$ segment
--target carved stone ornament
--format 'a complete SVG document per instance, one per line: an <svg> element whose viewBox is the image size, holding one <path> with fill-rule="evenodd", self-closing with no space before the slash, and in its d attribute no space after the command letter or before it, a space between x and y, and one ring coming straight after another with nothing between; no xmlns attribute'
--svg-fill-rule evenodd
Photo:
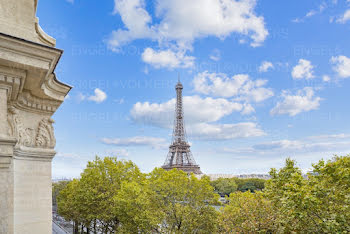
<svg viewBox="0 0 350 234"><path fill-rule="evenodd" d="M43 118L39 123L37 130L30 128L25 128L23 124L19 115L19 111L13 107L9 108L8 116L9 132L8 131L9 136L17 138L17 146L21 146L43 148L48 148L52 149L55 147L56 143L53 126L54 120L48 117Z"/></svg>
<svg viewBox="0 0 350 234"><path fill-rule="evenodd" d="M54 148L56 144L56 142L54 134L54 130L52 125L54 122L54 120L50 118L45 118L40 121L38 129L38 133L37 133L35 145L38 147L43 148Z"/></svg>
<svg viewBox="0 0 350 234"><path fill-rule="evenodd" d="M25 128L22 122L17 109L13 107L10 107L9 110L8 119L9 127L9 135L16 138L17 140L17 145L21 145L25 146L30 147L34 146L34 141L35 133L34 129L30 128Z"/></svg>

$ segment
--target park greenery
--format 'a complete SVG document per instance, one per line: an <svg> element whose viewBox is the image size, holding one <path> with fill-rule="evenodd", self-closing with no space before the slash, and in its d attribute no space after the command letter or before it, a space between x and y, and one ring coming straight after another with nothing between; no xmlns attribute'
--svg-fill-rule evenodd
<svg viewBox="0 0 350 234"><path fill-rule="evenodd" d="M255 178L242 179L240 178L219 178L211 182L211 184L214 188L215 192L216 192L222 196L230 196L231 193L238 191L244 192L249 191L254 192L263 190L265 186L265 181L267 180Z"/></svg>
<svg viewBox="0 0 350 234"><path fill-rule="evenodd" d="M137 166L131 161L120 161L115 158L97 158L89 163L79 179L75 179L69 182L54 183L53 192L53 201L58 207L59 214L69 221L74 222L74 233L350 233L350 156L336 157L326 162L322 160L313 165L313 169L305 176L293 160L287 159L284 167L278 170L272 168L270 172L271 179L265 181L258 179L220 179L212 181L206 176L198 178L194 175L188 175L182 171L175 169L168 171L158 168L147 174L141 172ZM226 196L227 201L223 204L219 202L219 195Z"/></svg>

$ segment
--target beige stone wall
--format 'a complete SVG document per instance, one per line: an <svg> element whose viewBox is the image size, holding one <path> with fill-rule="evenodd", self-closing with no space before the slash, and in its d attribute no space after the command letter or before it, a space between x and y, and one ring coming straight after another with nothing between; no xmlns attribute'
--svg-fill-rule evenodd
<svg viewBox="0 0 350 234"><path fill-rule="evenodd" d="M51 46L55 46L55 39L46 34L40 27L38 23L38 19L36 18L36 14L37 0L0 0L0 32L13 36L24 39L39 43L42 43Z"/></svg>
<svg viewBox="0 0 350 234"><path fill-rule="evenodd" d="M35 1L33 0L27 1L29 0L1 0L0 11L0 18L3 24L7 23L7 28L11 29L13 27L19 28L23 31L27 31L29 32L34 29L35 17ZM19 33L17 32L11 32L14 33Z"/></svg>
<svg viewBox="0 0 350 234"><path fill-rule="evenodd" d="M15 215L14 220L14 233L27 233L25 234L50 233L52 230L52 213L51 206L52 202L51 185L51 162L46 162L23 159L16 159L14 161L14 211Z"/></svg>
<svg viewBox="0 0 350 234"><path fill-rule="evenodd" d="M56 143L53 126L54 122L51 117L64 100L71 87L57 81L54 70L63 52L55 48L55 40L44 33L38 24L38 20L35 15L37 0L0 0L0 234L47 234L52 232L52 212L51 161L55 154L54 148Z"/></svg>
<svg viewBox="0 0 350 234"><path fill-rule="evenodd" d="M11 163L8 168L3 168L5 167L0 168L0 233L13 233L13 199L14 198L13 193L13 167Z"/></svg>

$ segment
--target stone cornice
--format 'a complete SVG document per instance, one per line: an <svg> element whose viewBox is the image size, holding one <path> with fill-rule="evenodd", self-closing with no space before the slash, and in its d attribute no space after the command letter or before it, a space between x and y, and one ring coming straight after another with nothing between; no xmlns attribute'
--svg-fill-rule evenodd
<svg viewBox="0 0 350 234"><path fill-rule="evenodd" d="M23 89L24 83L26 76L26 75L25 71L18 69L9 69L8 67L0 66L0 85L4 85L8 87L9 92L8 93L8 100L13 101L17 99L19 94Z"/></svg>
<svg viewBox="0 0 350 234"><path fill-rule="evenodd" d="M32 85L25 85L31 94L39 98L56 100L57 101L62 102L69 91L70 91L71 87L58 81L54 73L55 68L61 56L63 51L55 48L17 38L4 34L0 33L0 59L8 60L8 69L18 69L25 70L26 76L26 83L30 84Z"/></svg>
<svg viewBox="0 0 350 234"><path fill-rule="evenodd" d="M17 146L14 150L14 158L18 160L25 160L42 161L51 162L56 153L56 151L52 149L31 148L29 147L21 146Z"/></svg>
<svg viewBox="0 0 350 234"><path fill-rule="evenodd" d="M49 75L42 84L41 87L45 94L55 99L63 102L66 95L69 91L70 91L71 87L66 87L68 86L60 82L56 79L56 75L54 73L50 75Z"/></svg>
<svg viewBox="0 0 350 234"><path fill-rule="evenodd" d="M53 114L57 109L60 106L61 102L53 100L44 99L38 98L30 94L30 92L24 92L19 95L18 100L13 104L19 109L26 110L32 112L38 112L51 113Z"/></svg>

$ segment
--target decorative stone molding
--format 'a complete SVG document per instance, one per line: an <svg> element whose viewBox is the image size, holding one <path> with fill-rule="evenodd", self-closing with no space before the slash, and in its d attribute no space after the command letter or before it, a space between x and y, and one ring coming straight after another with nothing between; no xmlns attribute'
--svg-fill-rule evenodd
<svg viewBox="0 0 350 234"><path fill-rule="evenodd" d="M44 32L39 25L39 21L36 15L38 0L0 0L0 233L12 234L16 233L37 234L46 234L52 232L51 199L51 162L56 153L54 149L56 142L53 126L54 122L51 117L64 100L71 87L58 81L54 72L63 52L62 50L54 48L56 41Z"/></svg>
<svg viewBox="0 0 350 234"><path fill-rule="evenodd" d="M55 147L56 143L53 126L54 120L48 117L44 117L39 123L37 128L26 128L23 123L20 117L19 112L16 108L10 107L8 111L9 136L13 137L18 140L16 146L22 146L34 148L43 148L52 149Z"/></svg>
<svg viewBox="0 0 350 234"><path fill-rule="evenodd" d="M25 72L21 70L17 69L11 69L1 66L0 67L0 85L8 87L8 100L12 101L17 99L18 95L22 90L24 85L25 76Z"/></svg>
<svg viewBox="0 0 350 234"><path fill-rule="evenodd" d="M39 24L39 18L36 18L35 27L35 29L38 35L40 40L45 44L50 46L55 47L56 43L56 40L47 34L43 31Z"/></svg>
<svg viewBox="0 0 350 234"><path fill-rule="evenodd" d="M19 146L14 148L14 159L21 160L40 161L44 161L51 162L54 157L56 153L56 151L52 149L32 148L23 146Z"/></svg>
<svg viewBox="0 0 350 234"><path fill-rule="evenodd" d="M34 112L39 112L54 113L57 109L60 106L61 102L53 100L45 99L41 99L34 96L28 92L24 92L19 95L17 102L15 104L17 108Z"/></svg>
<svg viewBox="0 0 350 234"><path fill-rule="evenodd" d="M45 118L41 120L39 124L38 131L36 138L36 142L35 143L36 147L43 148L54 148L56 144L56 142L54 134L54 130L52 125L54 122L54 120L50 118Z"/></svg>
<svg viewBox="0 0 350 234"><path fill-rule="evenodd" d="M40 26L39 22L39 18L37 17L36 16L35 23L35 28L36 32L38 35L40 40L45 44L50 46L55 47L56 43L56 40L43 31L43 30ZM36 14L37 8L38 0L34 0L34 15Z"/></svg>
<svg viewBox="0 0 350 234"><path fill-rule="evenodd" d="M54 72L56 66L63 52L63 51L52 47L48 47L43 45L21 40L4 34L0 33L0 59L7 60L8 66L5 68L8 70L7 77L21 77L21 82L19 88L20 92L22 88L27 90L34 96L41 98L41 99L54 100L62 103L66 95L70 91L71 87L58 81ZM26 68L24 73L23 71L21 76L15 76L10 73L14 70L18 70ZM0 68L0 73L4 74L2 71ZM23 85L27 83L31 85Z"/></svg>
<svg viewBox="0 0 350 234"><path fill-rule="evenodd" d="M50 97L54 98L63 102L66 94L70 91L71 87L68 86L58 81L55 74L53 73L49 75L42 84L41 87L45 94Z"/></svg>
<svg viewBox="0 0 350 234"><path fill-rule="evenodd" d="M15 137L18 141L17 140L17 145L21 145L30 147L34 146L35 131L31 128L25 128L19 115L19 111L15 108L10 106L9 111L8 117L9 129L9 134L11 137Z"/></svg>
<svg viewBox="0 0 350 234"><path fill-rule="evenodd" d="M0 169L3 168L7 168L10 166L13 153L13 148L17 141L15 138L5 138L7 139L0 138Z"/></svg>

